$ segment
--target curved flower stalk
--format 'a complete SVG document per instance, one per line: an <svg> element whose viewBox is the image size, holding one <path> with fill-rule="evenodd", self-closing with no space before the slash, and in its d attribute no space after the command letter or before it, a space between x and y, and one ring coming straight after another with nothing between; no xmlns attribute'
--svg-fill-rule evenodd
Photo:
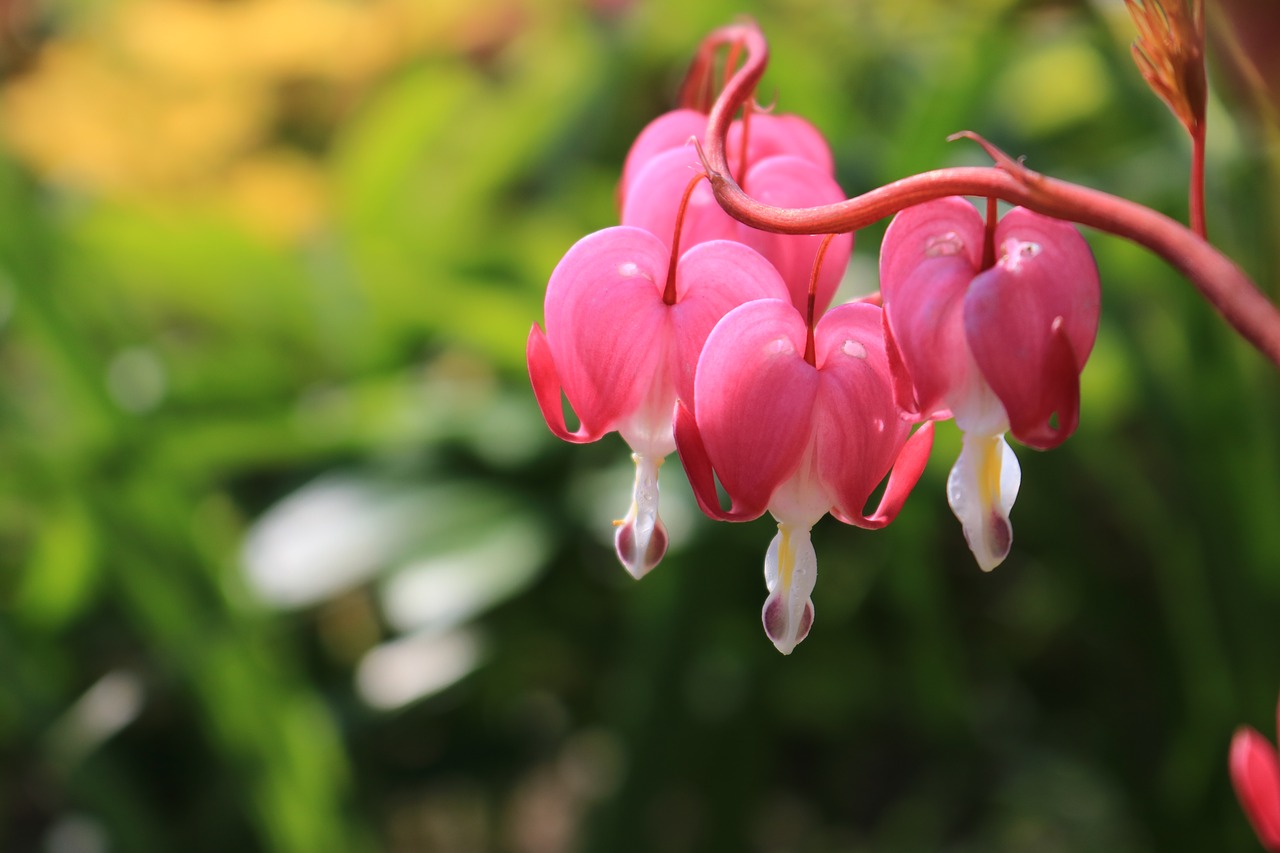
<svg viewBox="0 0 1280 853"><path fill-rule="evenodd" d="M682 246L715 239L732 239L756 249L774 265L788 286L793 304L802 312L806 310L814 261L824 237L820 235L787 235L757 230L733 219L720 208L707 182L701 182L689 196L687 204L680 206L681 195L698 165L695 149L685 146L657 153L640 169L623 204L621 224L641 227L657 235L674 234L677 217L684 216L679 231ZM829 173L809 159L794 155L773 155L749 162L742 182L755 196L782 205L804 205L828 203L844 198L844 192ZM852 255L853 234L838 234L825 252L817 280L815 310L819 315L831 304Z"/></svg>
<svg viewBox="0 0 1280 853"><path fill-rule="evenodd" d="M727 82L710 110L706 132L704 167L720 205L735 218L758 229L794 234L841 233L855 230L923 202L954 195L996 198L1046 215L1099 229L1130 240L1161 256L1186 277L1237 332L1280 368L1280 310L1263 295L1243 271L1202 237L1172 219L1135 202L1036 173L984 142L997 163L996 167L954 167L912 175L838 203L804 208L775 206L754 198L735 181L727 156L727 134L735 112L749 101L768 64L768 44L757 26L749 22L718 29L706 39L700 53L725 44L745 48L746 60Z"/></svg>
<svg viewBox="0 0 1280 853"><path fill-rule="evenodd" d="M1280 853L1280 754L1259 732L1244 725L1236 731L1231 743L1229 765L1232 782L1242 807L1263 847L1270 853ZM1277 706L1277 730L1280 731L1280 702Z"/></svg>
<svg viewBox="0 0 1280 853"><path fill-rule="evenodd" d="M822 317L810 337L804 318L785 299L748 302L726 314L709 336L697 365L694 399L678 405L674 437L696 498L705 514L717 520L746 521L769 511L778 522L778 531L766 555L765 574L768 595L761 614L765 631L779 651L788 655L808 633L813 617L812 591L816 580L816 559L808 531L828 511L844 523L867 528L881 528L895 518L924 468L932 443L931 423L910 436L910 426L894 403L880 308L863 302L837 306ZM868 497L892 467L893 473L878 508L870 517L863 513ZM720 506L715 480L717 475L733 503L727 511Z"/></svg>
<svg viewBox="0 0 1280 853"><path fill-rule="evenodd" d="M1017 460L1004 438L1006 430L1029 446L1044 450L1060 444L1077 428L1079 411L1079 377L1097 335L1100 296L1097 269L1087 243L1070 224L1018 208L986 228L978 211L966 200L952 197L918 205L897 215L886 231L881 254L881 280L890 362L897 370L895 384L899 405L926 418L953 416L964 435L963 448L947 482L948 501L982 570L989 571L1006 558L1013 533L1008 518L1021 481Z"/></svg>
<svg viewBox="0 0 1280 853"><path fill-rule="evenodd" d="M662 240L639 227L615 226L584 237L569 250L552 273L545 296L545 333L535 322L527 341L527 360L534 392L545 420L554 434L568 442L591 442L616 429L632 450L637 469L631 509L618 525L614 540L621 563L637 578L654 568L666 551L667 537L658 513L658 466L674 448L672 417L676 399L694 402L694 369L704 341L718 320L734 307L750 299L787 297L786 287L770 263L752 249L731 241L711 241L694 246L680 257L668 282L672 252ZM566 427L561 391L581 423L575 431Z"/></svg>

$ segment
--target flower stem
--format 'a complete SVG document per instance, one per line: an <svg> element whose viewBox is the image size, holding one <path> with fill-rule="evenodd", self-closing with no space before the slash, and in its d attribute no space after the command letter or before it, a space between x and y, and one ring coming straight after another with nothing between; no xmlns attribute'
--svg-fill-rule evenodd
<svg viewBox="0 0 1280 853"><path fill-rule="evenodd" d="M998 200L993 197L988 197L987 204L982 265L983 271L992 268L995 264L995 232L998 216Z"/></svg>
<svg viewBox="0 0 1280 853"><path fill-rule="evenodd" d="M1162 257L1189 280L1237 332L1280 368L1280 311L1258 289L1251 279L1233 262L1194 231L1152 209L1120 197L1041 175L1003 156L995 167L956 167L915 174L838 203L808 208L782 208L762 203L744 192L731 176L726 159L726 136L733 115L759 83L768 59L768 45L758 27L749 23L720 28L707 38L717 43L742 42L749 55L743 67L730 79L709 113L704 165L719 203L730 215L747 224L766 231L797 234L838 233L855 230L916 204L951 195L979 196L999 199L1043 214L1085 225L1133 241Z"/></svg>
<svg viewBox="0 0 1280 853"><path fill-rule="evenodd" d="M819 246L811 272L807 297L806 314L807 335L804 359L810 366L816 366L816 360L814 333L816 321L816 290L822 262L829 246L836 235L828 233Z"/></svg>
<svg viewBox="0 0 1280 853"><path fill-rule="evenodd" d="M676 270L679 257L680 239L684 217L692 194L698 183L706 177L705 173L699 172L689 182L684 192L677 212L671 246L671 251L668 270L663 293L663 302L668 305L673 305L677 302L676 281Z"/></svg>

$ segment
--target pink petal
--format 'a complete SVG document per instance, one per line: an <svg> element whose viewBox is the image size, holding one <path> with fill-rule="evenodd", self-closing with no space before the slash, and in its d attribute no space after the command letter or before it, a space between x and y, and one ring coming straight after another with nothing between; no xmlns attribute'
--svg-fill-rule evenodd
<svg viewBox="0 0 1280 853"><path fill-rule="evenodd" d="M882 310L867 304L842 304L825 314L815 330L816 359L820 378L818 401L814 408L814 439L823 481L836 507L844 516L859 517L871 492L887 474L910 432L910 425L902 419L893 399L892 382L882 331Z"/></svg>
<svg viewBox="0 0 1280 853"><path fill-rule="evenodd" d="M810 161L794 156L773 156L759 161L749 167L743 187L755 198L772 206L799 208L817 206L842 201L846 196L831 174ZM792 303L803 316L807 309L809 283L816 256L824 235L787 235L762 231L739 224L738 239L758 250L777 268L788 286ZM836 235L825 254L817 283L815 316L820 316L830 304L845 273L853 247L853 234Z"/></svg>
<svg viewBox="0 0 1280 853"><path fill-rule="evenodd" d="M1071 225L1015 208L1000 222L997 232L998 264L975 278L964 301L964 329L975 362L1008 414L1011 432L1024 443L1042 449L1052 448L1070 436L1078 424L1079 376L1097 333L1099 290L1096 268L1086 243Z"/></svg>
<svg viewBox="0 0 1280 853"><path fill-rule="evenodd" d="M952 405L952 395L970 385L971 361L964 332L963 313L964 300L974 273L966 258L958 256L940 256L925 259L913 268L904 280L899 280L892 297L886 297L886 313L894 345L915 389L916 408L923 416L936 416Z"/></svg>
<svg viewBox="0 0 1280 853"><path fill-rule="evenodd" d="M685 403L679 402L676 407L674 422L674 436L679 456L699 508L709 517L719 521L742 521L757 517L763 511L750 514L721 509L714 472L694 416Z"/></svg>
<svg viewBox="0 0 1280 853"><path fill-rule="evenodd" d="M915 431L904 445L893 464L885 491L877 508L871 516L856 515L836 510L832 514L845 523L868 529L880 529L893 521L902 508L924 471L932 450L934 430L933 421L928 421Z"/></svg>
<svg viewBox="0 0 1280 853"><path fill-rule="evenodd" d="M882 323L886 349L886 353L890 371L895 405L908 416L915 417L920 416L920 407L912 379L895 339L886 312L883 316Z"/></svg>
<svg viewBox="0 0 1280 853"><path fill-rule="evenodd" d="M1264 848L1273 853L1280 853L1280 763L1276 751L1266 739L1252 728L1242 727L1236 731L1231 744L1229 763L1231 779L1242 807Z"/></svg>
<svg viewBox="0 0 1280 853"><path fill-rule="evenodd" d="M677 394L692 407L695 397L694 373L706 340L716 323L732 309L747 301L765 298L788 299L787 287L774 267L761 255L747 246L733 241L717 240L696 245L682 256L676 270L677 303L671 307L677 344L677 366L674 371Z"/></svg>
<svg viewBox="0 0 1280 853"><path fill-rule="evenodd" d="M699 361L695 381L695 417L705 454L731 498L736 516L753 518L764 512L775 489L794 471L809 441L812 413L819 385L818 372L803 360L807 328L788 300L764 299L747 303L729 312L711 331Z"/></svg>
<svg viewBox="0 0 1280 853"><path fill-rule="evenodd" d="M678 109L660 115L643 128L634 141L625 159L618 190L619 209L624 205L631 186L640 170L655 156L671 149L688 147L690 153L695 150L689 143L690 138L695 136L701 138L705 133L708 119L705 114L691 109Z"/></svg>
<svg viewBox="0 0 1280 853"><path fill-rule="evenodd" d="M981 216L974 206L961 197L946 197L908 208L897 214L888 227L882 243L880 258L881 289L887 306L896 297L912 270L929 258L953 256L966 260L972 272L976 273L981 267L984 236L984 224Z"/></svg>
<svg viewBox="0 0 1280 853"><path fill-rule="evenodd" d="M672 243L678 211L689 182L701 172L701 165L693 147L682 147L665 151L652 156L633 179L622 207L621 221L623 225L641 228L657 236L669 247ZM682 224L679 244L681 253L697 243L715 239L737 239L738 223L720 208L708 181L702 180L691 195Z"/></svg>
<svg viewBox="0 0 1280 853"><path fill-rule="evenodd" d="M950 197L909 208L896 216L887 230L881 249L881 286L893 349L891 362L900 359L915 388L916 407L906 406L901 377L897 378L899 405L927 416L938 416L949 407L949 395L970 385L970 365L964 333L962 309L964 297L980 264L984 234L982 219L974 207L963 199Z"/></svg>
<svg viewBox="0 0 1280 853"><path fill-rule="evenodd" d="M1100 287L1097 266L1089 245L1074 225L1018 207L1009 211L998 223L995 235L997 254L1002 255L1011 248L1007 244L1008 240L1039 245L1042 251L1034 256L1033 263L1048 268L1054 285L1039 296L1052 308L1052 313L1064 317L1066 333L1077 359L1077 370L1083 370L1096 338L1100 309ZM1017 259L1000 257L999 263L1017 264Z"/></svg>
<svg viewBox="0 0 1280 853"><path fill-rule="evenodd" d="M617 421L637 409L644 399L670 348L671 336L668 313L661 297L670 254L660 240L639 228L615 227L590 234L571 247L552 273L545 298L546 342L566 396L582 422L581 434L597 436L616 427ZM543 386L539 400L546 417L549 403L544 358L535 350Z"/></svg>
<svg viewBox="0 0 1280 853"><path fill-rule="evenodd" d="M575 431L569 431L566 425L562 405L562 389L549 346L540 327L534 323L527 342L526 352L529 374L537 402L548 426L555 435L563 440L578 443L590 442L599 439L608 429L591 432L584 425Z"/></svg>
<svg viewBox="0 0 1280 853"><path fill-rule="evenodd" d="M748 164L756 163L768 157L779 155L794 155L811 162L827 175L834 175L834 163L830 147L822 133L808 121L796 115L786 114L777 115L766 113L755 112L750 115L746 131L748 138ZM728 141L729 162L732 168L737 168L743 124L740 119L731 126ZM705 126L699 133L700 138L705 131Z"/></svg>

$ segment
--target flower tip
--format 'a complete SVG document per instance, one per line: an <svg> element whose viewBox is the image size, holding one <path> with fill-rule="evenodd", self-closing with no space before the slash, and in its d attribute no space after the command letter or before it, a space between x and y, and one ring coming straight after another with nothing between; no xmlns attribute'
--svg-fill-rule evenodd
<svg viewBox="0 0 1280 853"><path fill-rule="evenodd" d="M966 541L982 571L990 572L1002 563L1010 553L1013 535L1009 516L1020 485L1020 469L1015 456L1002 435L987 436L965 433L962 452L948 478L947 497L952 510L961 523Z"/></svg>
<svg viewBox="0 0 1280 853"><path fill-rule="evenodd" d="M1010 552L1012 540L1012 530L1010 520L993 510L982 532L983 541L980 547L972 548L980 568L984 572L991 572L1005 560Z"/></svg>
<svg viewBox="0 0 1280 853"><path fill-rule="evenodd" d="M647 530L633 518L629 518L620 522L616 522L615 547L619 560L631 576L638 580L642 578L660 563L667 550L669 539L666 529L660 518L655 516L653 526Z"/></svg>
<svg viewBox="0 0 1280 853"><path fill-rule="evenodd" d="M664 460L637 453L632 458L636 465L636 475L631 506L625 518L615 522L615 548L620 561L630 574L638 580L658 565L667 551L669 539L666 529L658 513L658 469Z"/></svg>
<svg viewBox="0 0 1280 853"><path fill-rule="evenodd" d="M768 598L762 610L762 621L766 634L780 653L788 656L802 640L806 638L812 625L815 609L810 601L806 601L796 625L796 615L783 597L775 593Z"/></svg>

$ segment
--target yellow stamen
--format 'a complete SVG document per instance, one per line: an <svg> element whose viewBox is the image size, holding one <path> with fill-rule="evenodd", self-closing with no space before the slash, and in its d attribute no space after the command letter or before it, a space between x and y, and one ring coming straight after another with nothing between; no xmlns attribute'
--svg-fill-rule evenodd
<svg viewBox="0 0 1280 853"><path fill-rule="evenodd" d="M1003 451L1000 435L979 439L978 446L979 458L977 467L978 473L977 481L979 505L985 509L991 508L1000 500L1001 490L1001 470Z"/></svg>
<svg viewBox="0 0 1280 853"><path fill-rule="evenodd" d="M789 525L780 523L778 527L781 537L778 552L778 579L779 587L783 589L789 589L795 563L795 552L791 542L791 531Z"/></svg>

